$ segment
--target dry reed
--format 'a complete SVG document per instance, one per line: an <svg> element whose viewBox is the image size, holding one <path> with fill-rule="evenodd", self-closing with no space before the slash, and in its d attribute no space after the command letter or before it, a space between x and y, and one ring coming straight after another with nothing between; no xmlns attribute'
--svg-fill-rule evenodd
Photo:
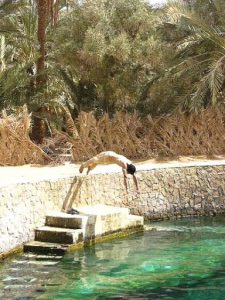
<svg viewBox="0 0 225 300"><path fill-rule="evenodd" d="M100 119L96 119L92 112L87 113L81 112L73 125L68 118L70 124L68 134L55 131L53 138L51 138L48 145L54 150L61 149L61 153L72 150L73 157L75 162L86 160L102 151L111 150L115 151L132 159L138 159L203 155L220 155L225 153L225 111L217 109L208 109L198 113L188 114L190 115L183 114L154 118L141 119L137 114L132 114L117 112L113 118L109 118L108 114L104 114ZM30 163L41 164L49 162L49 157L36 145L29 139L29 132L31 124L31 119L25 106L19 115L7 115L4 110L0 119L0 165L20 165ZM57 163L57 154L54 159Z"/></svg>
<svg viewBox="0 0 225 300"><path fill-rule="evenodd" d="M72 140L73 148L73 156L75 161L80 161L85 160L102 151L113 150L130 158L135 159L181 156L204 155L217 155L225 153L225 127L224 123L225 117L225 112L218 109L208 109L197 113L193 113L189 115L184 114L155 118L148 118L141 120L137 114L132 114L117 112L112 120L106 113L98 121L92 113L81 112L75 123L78 133L78 138Z"/></svg>
<svg viewBox="0 0 225 300"><path fill-rule="evenodd" d="M8 116L5 110L3 110L0 119L0 165L4 166L7 165L13 166L17 165L21 165L35 163L43 164L49 162L50 158L35 144L30 140L29 136L29 132L31 124L31 118L25 105L17 115L12 114Z"/></svg>

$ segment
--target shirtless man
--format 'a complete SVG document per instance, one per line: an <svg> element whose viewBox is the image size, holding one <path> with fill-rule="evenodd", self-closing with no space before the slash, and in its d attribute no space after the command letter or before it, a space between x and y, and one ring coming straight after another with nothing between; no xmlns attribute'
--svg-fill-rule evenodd
<svg viewBox="0 0 225 300"><path fill-rule="evenodd" d="M133 180L137 191L139 194L139 191L137 179L134 173L136 172L136 168L132 163L132 162L125 157L116 153L112 151L106 151L100 153L87 161L81 164L79 170L81 174L86 167L87 169L87 174L98 165L105 164L116 164L123 168L122 169L124 177L124 183L126 190L127 193L128 191L127 175L130 174L133 176Z"/></svg>

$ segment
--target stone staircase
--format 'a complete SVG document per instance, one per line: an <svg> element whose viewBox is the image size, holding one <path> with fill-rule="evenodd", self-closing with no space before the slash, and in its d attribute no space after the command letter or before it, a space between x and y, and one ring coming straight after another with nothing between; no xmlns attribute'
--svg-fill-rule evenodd
<svg viewBox="0 0 225 300"><path fill-rule="evenodd" d="M24 245L24 252L46 253L59 254L61 255L68 251L82 247L87 244L102 240L106 237L111 237L143 230L143 217L129 214L129 209L127 208L114 207L105 205L97 205L93 206L87 206L78 208L79 214L73 215L61 212L57 212L46 215L45 226L35 229L35 240Z"/></svg>

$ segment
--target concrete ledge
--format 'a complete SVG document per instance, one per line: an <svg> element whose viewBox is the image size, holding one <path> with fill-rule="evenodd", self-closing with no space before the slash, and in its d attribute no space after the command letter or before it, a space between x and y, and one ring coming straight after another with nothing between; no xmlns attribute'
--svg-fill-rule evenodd
<svg viewBox="0 0 225 300"><path fill-rule="evenodd" d="M79 169L80 165L76 164L72 164L68 163L68 164L57 166L42 166L28 165L11 167L0 167L0 187L18 184L28 183L32 183L44 181L56 181L62 179L78 177L85 177L85 175L79 173ZM201 159L187 157L180 160L169 160L164 162L160 162L155 159L139 162L134 162L137 168L137 172L144 171L158 170L162 169L200 167L221 166L225 166L225 160L224 156L216 156L219 158L211 159L206 159L208 158ZM121 173L121 168L116 165L101 165L103 166L98 166L92 171L91 171L90 175L102 174L106 174Z"/></svg>
<svg viewBox="0 0 225 300"><path fill-rule="evenodd" d="M87 247L100 243L118 238L123 238L128 236L132 234L141 233L145 230L144 229L143 226L136 226L138 227L133 227L114 232L108 233L104 235L96 236L96 238L87 240L82 243L74 244L75 245L70 245L67 250L69 252L79 249L83 247Z"/></svg>

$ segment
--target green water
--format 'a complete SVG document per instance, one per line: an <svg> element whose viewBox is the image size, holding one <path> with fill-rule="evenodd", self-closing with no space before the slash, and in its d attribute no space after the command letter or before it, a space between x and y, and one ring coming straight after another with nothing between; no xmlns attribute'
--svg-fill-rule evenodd
<svg viewBox="0 0 225 300"><path fill-rule="evenodd" d="M0 269L0 299L13 299L22 300L29 299L48 300L93 299L162 299L167 300L171 299L194 300L208 299L212 300L225 299L225 215L215 217L208 217L166 221L150 224L158 227L159 231L147 231L143 233L101 244L67 255L62 259L54 257L45 260L41 257L37 258L22 255L5 262Z"/></svg>

